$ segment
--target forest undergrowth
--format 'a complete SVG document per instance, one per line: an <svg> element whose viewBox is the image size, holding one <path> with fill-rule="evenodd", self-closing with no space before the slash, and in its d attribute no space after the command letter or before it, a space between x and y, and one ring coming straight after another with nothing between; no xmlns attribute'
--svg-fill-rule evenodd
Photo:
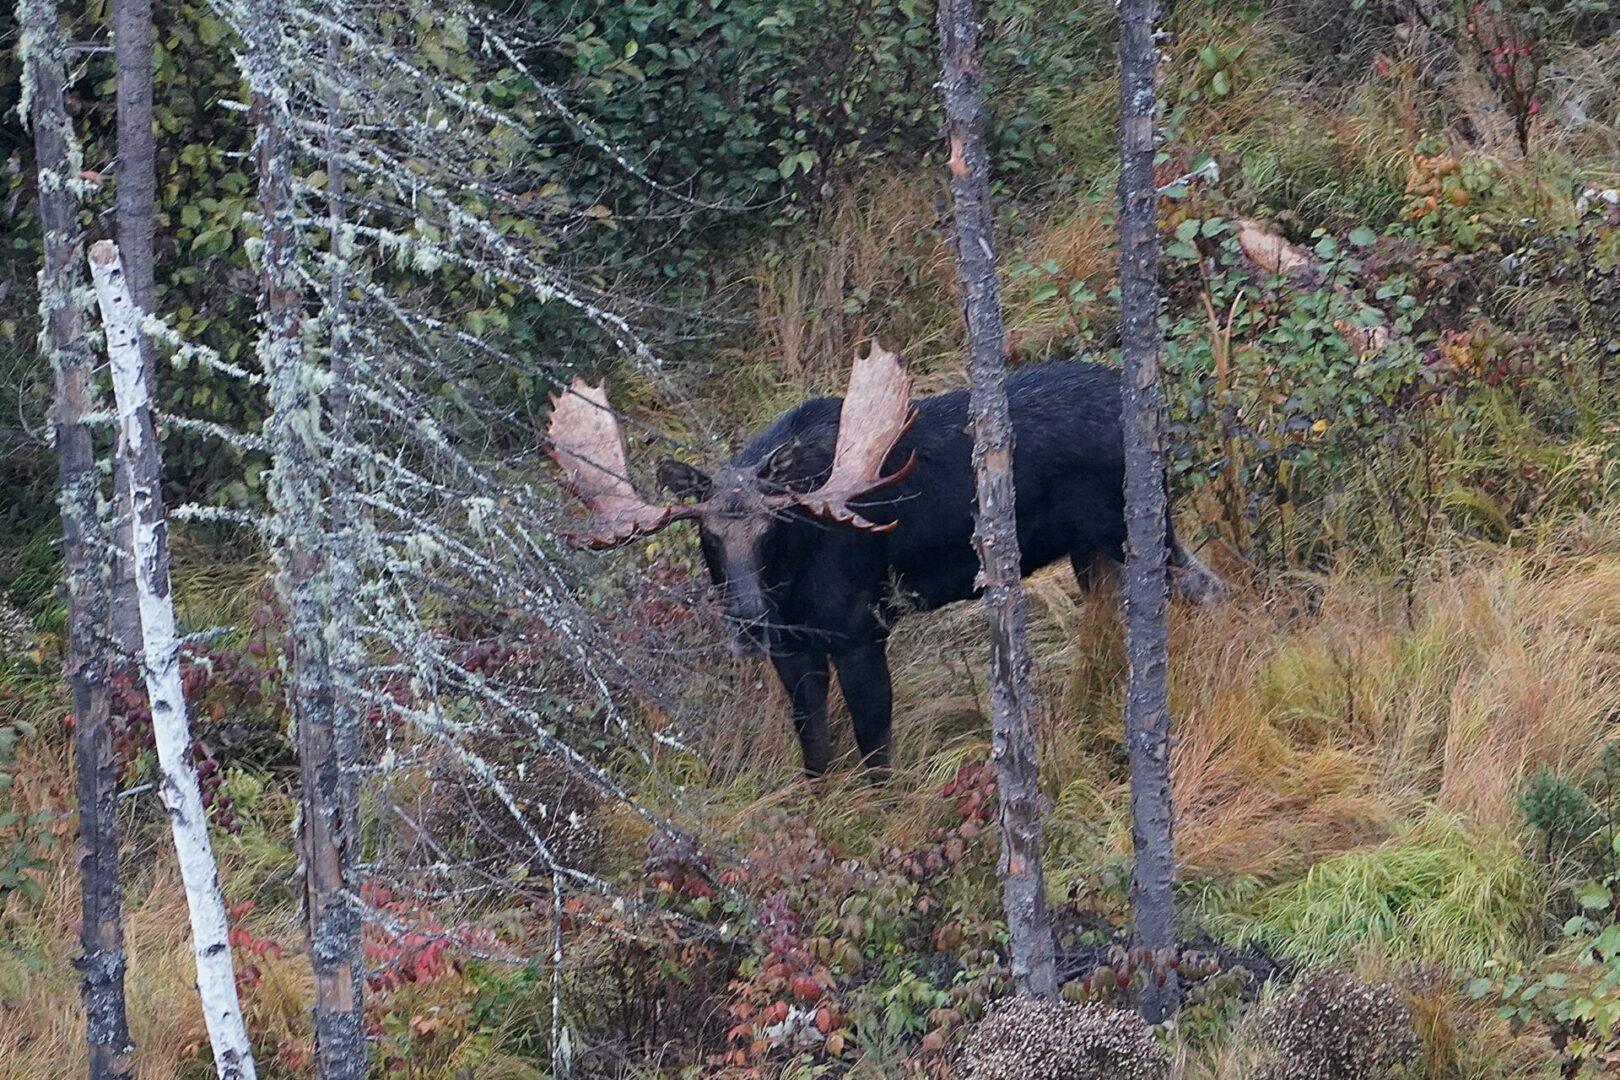
<svg viewBox="0 0 1620 1080"><path fill-rule="evenodd" d="M1164 324L1179 526L1234 587L1223 607L1172 613L1173 776L1188 1006L1140 1074L1192 1078L1413 1076L1481 1080L1603 1074L1620 1056L1620 751L1620 419L1612 349L1620 330L1620 195L1615 37L1564 24L1547 32L1527 157L1478 26L1424 29L1311 4L1249 8L1179 4L1166 84ZM804 781L782 697L767 666L724 656L691 541L672 532L603 565L601 589L673 643L634 711L652 729L697 733L657 748L658 783L633 759L621 763L652 806L679 812L710 849L672 848L622 805L594 800L534 764L535 784L579 817L572 855L658 916L590 896L570 899L566 1006L579 1075L964 1076L963 1046L1004 992L982 614L972 604L900 621L894 636L896 763L888 784L864 781L836 694L833 774ZM940 216L941 177L900 160L830 187L796 224L716 260L714 290L743 328L674 367L692 410L669 409L638 371L615 371L615 402L677 437L693 416L755 428L805 395L836 391L853 347L872 335L903 351L922 392L962 385L960 313ZM367 885L368 1020L377 1075L444 1078L548 1076L554 985L536 943L556 928L519 843L482 819L478 792L441 791L430 759L367 798L368 847L407 850L423 874ZM186 630L230 626L193 682L213 799L230 817L215 833L248 1022L265 1076L308 1075L310 984L291 837L296 803L264 558L238 537L179 526L175 585ZM33 539L1 559L10 598L0 700L0 1080L43 1080L83 1073L75 952L78 898L66 698L57 680L63 634L49 540ZM1050 885L1069 1001L1124 1001L1142 964L1115 949L1127 932L1130 821L1120 722L1125 663L1112 590L1080 591L1065 567L1029 579ZM1034 199L1007 185L1002 270L1014 363L1082 352L1106 359L1113 336L1113 81L1103 74L1039 104L1040 134L1064 167ZM207 1050L180 894L143 750L133 747L123 807L129 1014L142 1078L206 1076ZM1355 974L1371 1020L1410 1032L1411 1051L1331 1069L1288 1017L1336 1015L1335 971ZM1304 280L1262 272L1242 244L1251 220L1297 244L1315 264ZM453 854L485 874L453 888L429 871ZM1381 350L1357 349L1353 328L1387 331ZM1095 50L1102 14L1074 45Z"/></svg>
<svg viewBox="0 0 1620 1080"><path fill-rule="evenodd" d="M1538 771L1583 778L1597 771L1620 707L1620 519L1587 517L1524 549L1471 551L1421 584L1410 608L1400 589L1354 571L1245 587L1220 611L1176 614L1172 686L1178 736L1174 766L1185 920L1230 943L1251 942L1281 960L1336 965L1395 980L1430 1026L1420 1033L1436 1076L1531 1076L1553 1058L1544 1034L1509 1036L1505 1022L1461 993L1466 978L1533 963L1556 932L1565 878L1544 858L1520 803ZM953 879L926 890L946 910L923 940L936 952L964 956L963 938L994 942L993 848L958 810L987 751L977 611L966 607L905 622L896 637L898 741L894 781L875 789L847 770L815 783L798 779L791 734L762 670L737 669L721 744L687 765L705 825L778 874L827 977L815 1000L839 1000L863 1053L856 1075L886 1075L955 1009L969 1017L986 1002L888 978L914 961L917 882L934 880L896 867L920 856L947 859ZM1044 787L1051 799L1049 878L1065 919L1094 936L1125 924L1128 863L1127 779L1117 733L1122 649L1108 593L1085 595L1054 571L1031 580ZM0 1035L6 1077L72 1076L79 1045L73 954L78 885L70 818L60 813L70 769L60 719L39 706L40 731L16 756L10 807L47 818L37 892L9 898L0 985L9 1021ZM409 979L377 986L372 1007L389 1016L381 1041L420 1075L534 1075L513 1043L547 1013L542 986L522 987L521 963L482 962L420 940L399 949ZM224 781L240 828L217 836L227 895L238 916L250 1026L267 1051L300 1044L309 974L299 941L294 855L283 844L294 804L275 783L234 768ZM157 831L135 827L125 856L131 1014L141 1076L194 1076L207 1046L194 993L181 899ZM1229 1076L1243 1052L1241 1024L1213 1039L1189 1024L1180 1076ZM532 916L484 910L457 927L500 937ZM154 818L150 793L130 799L131 823ZM655 985L657 968L639 971L605 939L606 955Z"/></svg>

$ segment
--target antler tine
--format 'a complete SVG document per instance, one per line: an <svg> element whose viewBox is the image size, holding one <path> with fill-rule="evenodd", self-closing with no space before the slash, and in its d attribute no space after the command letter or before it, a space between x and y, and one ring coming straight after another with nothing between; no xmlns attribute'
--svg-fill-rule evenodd
<svg viewBox="0 0 1620 1080"><path fill-rule="evenodd" d="M547 430L547 452L563 471L565 485L587 505L588 513L585 530L566 534L572 540L597 549L613 547L655 532L679 518L692 516L694 506L654 505L641 500L630 483L623 437L617 419L607 400L604 384L593 387L576 377L566 392L553 396L553 410Z"/></svg>
<svg viewBox="0 0 1620 1080"><path fill-rule="evenodd" d="M831 472L826 483L812 492L786 497L821 518L875 532L887 532L897 523L873 524L847 505L850 501L903 479L915 465L915 452L900 469L886 476L879 475L889 454L917 417L909 402L910 380L898 356L874 340L868 353L855 355L840 415L840 424Z"/></svg>

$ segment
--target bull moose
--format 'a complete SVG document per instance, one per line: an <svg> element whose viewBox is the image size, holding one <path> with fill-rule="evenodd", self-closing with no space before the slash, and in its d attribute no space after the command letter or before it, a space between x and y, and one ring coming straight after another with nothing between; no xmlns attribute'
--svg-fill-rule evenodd
<svg viewBox="0 0 1620 1080"><path fill-rule="evenodd" d="M720 593L735 655L769 656L787 692L807 774L820 775L830 762L827 704L830 665L838 674L862 759L875 768L888 764L892 701L885 647L892 621L906 610L929 610L975 596L979 561L972 543L975 491L967 391L958 390L909 401L909 378L895 355L875 345L852 366L845 396L810 399L784 413L713 473L669 459L658 468L659 483L678 501L652 504L638 496L628 478L624 441L603 389L578 380L554 404L547 449L590 514L575 539L595 548L615 547L686 518L697 522L703 558ZM1019 369L1007 382L1014 446L1017 530L1024 576L1066 556L1084 586L1106 560L1123 561L1125 535L1119 374L1096 364L1061 360ZM1171 578L1189 603L1214 603L1226 593L1222 581L1181 544L1167 521Z"/></svg>

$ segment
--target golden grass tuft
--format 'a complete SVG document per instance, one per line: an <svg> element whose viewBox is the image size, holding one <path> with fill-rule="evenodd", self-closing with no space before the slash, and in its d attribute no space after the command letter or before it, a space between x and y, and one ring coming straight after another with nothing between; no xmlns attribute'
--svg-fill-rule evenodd
<svg viewBox="0 0 1620 1080"><path fill-rule="evenodd" d="M1567 771L1583 767L1601 747L1620 699L1620 668L1612 652L1616 621L1611 601L1620 585L1620 562L1593 559L1553 577L1533 573L1527 558L1509 555L1487 566L1467 568L1441 578L1423 589L1412 626L1406 623L1404 605L1350 577L1328 584L1310 625L1243 614L1244 599L1222 612L1182 624L1178 637L1176 791L1181 812L1178 840L1190 874L1276 876L1331 852L1388 837L1396 822L1430 803L1483 835L1514 829L1513 800L1528 775L1545 766Z"/></svg>
<svg viewBox="0 0 1620 1080"><path fill-rule="evenodd" d="M18 762L20 782L11 791L11 808L31 813L49 810L63 813L56 840L45 853L50 865L36 874L43 893L36 901L12 894L0 918L0 1080L65 1080L83 1075L85 1066L83 1017L72 959L78 955L79 883L74 819L64 811L71 801L71 745L67 739L44 736L25 743ZM196 990L186 902L165 833L151 846L143 838L125 839L123 912L127 961L126 998L136 1074L145 1080L198 1076L207 1068L209 1050ZM311 979L298 945L300 931L290 910L259 910L247 922L256 934L278 938L287 952L279 959L254 960L264 976L244 1002L257 1053L269 1055L286 1039L307 1037ZM233 841L215 838L227 890L230 894L237 860Z"/></svg>

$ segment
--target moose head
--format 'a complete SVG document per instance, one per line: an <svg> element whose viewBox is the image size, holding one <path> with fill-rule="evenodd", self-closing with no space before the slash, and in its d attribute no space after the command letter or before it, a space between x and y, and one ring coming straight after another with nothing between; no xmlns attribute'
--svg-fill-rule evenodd
<svg viewBox="0 0 1620 1080"><path fill-rule="evenodd" d="M711 473L677 460L665 460L658 469L660 483L681 502L652 503L639 496L630 481L624 439L602 385L591 386L576 377L567 392L554 397L546 450L562 470L565 485L586 504L587 516L583 527L569 538L590 548L611 548L656 532L684 518L697 522L704 556L722 596L734 654L759 656L770 649L772 617L761 574L761 548L774 521L795 511L844 527L880 533L895 526L868 521L851 503L905 477L916 463L914 456L892 474L880 475L885 460L916 416L909 403L909 380L897 356L874 342L869 352L855 355L841 409L832 466L825 480L809 491L792 490L783 480L792 470L793 444L783 444L757 464L727 463Z"/></svg>

